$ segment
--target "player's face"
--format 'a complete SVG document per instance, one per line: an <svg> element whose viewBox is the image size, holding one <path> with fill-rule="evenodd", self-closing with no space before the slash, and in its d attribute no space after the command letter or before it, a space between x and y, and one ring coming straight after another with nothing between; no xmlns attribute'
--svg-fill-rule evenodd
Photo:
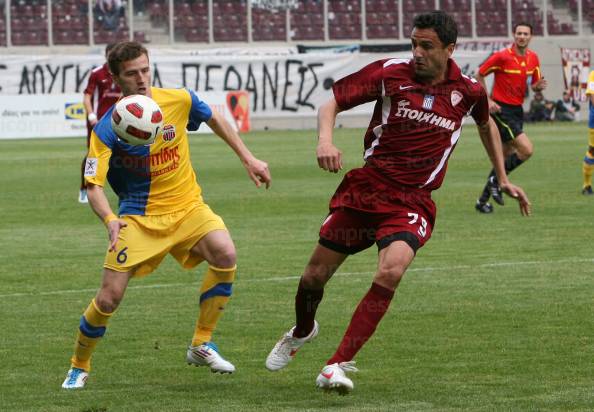
<svg viewBox="0 0 594 412"><path fill-rule="evenodd" d="M514 42L518 48L523 49L527 47L530 41L532 36L531 34L530 27L526 26L518 26L515 31L514 36Z"/></svg>
<svg viewBox="0 0 594 412"><path fill-rule="evenodd" d="M416 75L420 79L426 81L441 81L445 77L448 58L452 55L454 48L454 44L444 46L438 36L434 29L429 28L425 29L414 28L411 35L414 66Z"/></svg>
<svg viewBox="0 0 594 412"><path fill-rule="evenodd" d="M151 81L151 74L148 57L147 55L142 55L135 59L123 62L120 65L120 70L119 74L114 76L114 79L119 86L124 96L139 94L151 97L151 91L150 87Z"/></svg>

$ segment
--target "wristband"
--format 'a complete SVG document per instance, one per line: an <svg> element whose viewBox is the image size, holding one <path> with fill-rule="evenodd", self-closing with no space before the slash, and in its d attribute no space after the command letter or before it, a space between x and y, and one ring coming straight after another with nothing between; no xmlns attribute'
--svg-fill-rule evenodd
<svg viewBox="0 0 594 412"><path fill-rule="evenodd" d="M97 115L94 113L92 112L88 114L87 118L89 122L97 121Z"/></svg>
<svg viewBox="0 0 594 412"><path fill-rule="evenodd" d="M109 214L103 218L103 221L105 225L107 225L111 222L118 219L118 217L113 213L111 213Z"/></svg>

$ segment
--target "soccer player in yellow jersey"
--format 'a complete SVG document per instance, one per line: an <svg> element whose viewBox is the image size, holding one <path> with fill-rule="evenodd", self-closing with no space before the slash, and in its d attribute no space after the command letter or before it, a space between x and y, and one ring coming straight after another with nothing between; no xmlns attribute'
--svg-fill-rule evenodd
<svg viewBox="0 0 594 412"><path fill-rule="evenodd" d="M236 367L221 356L211 337L222 311L230 296L236 268L236 254L234 245L222 219L203 202L191 163L186 129L195 131L203 121L229 145L241 160L249 176L259 188L263 183L268 188L271 182L271 177L266 163L254 157L224 118L199 99L194 92L184 89L163 89L151 87L151 73L147 50L138 42L123 42L116 45L108 57L109 68L123 95L142 94L153 98L160 105L164 118L163 134L150 146L131 146L119 139L112 129L110 119L113 108L99 121L93 132L85 169L89 202L93 210L106 225L110 240L105 259L101 287L81 318L70 369L62 387L68 389L83 388L91 368L91 356L97 343L105 333L108 321L122 300L130 278L144 276L156 269L168 252L185 268L192 268L206 260L208 266L200 291L200 310L191 344L187 351L188 364L209 367L213 372L232 373ZM119 211L117 216L112 210L104 193L105 178L119 198Z"/></svg>
<svg viewBox="0 0 594 412"><path fill-rule="evenodd" d="M583 178L584 180L582 190L582 194L587 195L593 195L594 193L592 186L592 176L594 169L594 69L589 75L586 93L588 97L589 105L589 147L583 162Z"/></svg>

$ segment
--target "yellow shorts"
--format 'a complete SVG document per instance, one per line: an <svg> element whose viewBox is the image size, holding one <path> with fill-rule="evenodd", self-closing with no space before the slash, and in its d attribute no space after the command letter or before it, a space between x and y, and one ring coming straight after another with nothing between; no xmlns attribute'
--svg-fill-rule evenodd
<svg viewBox="0 0 594 412"><path fill-rule="evenodd" d="M165 256L169 253L185 268L190 269L199 264L204 259L190 252L191 248L204 236L213 230L227 230L222 219L211 210L208 205L203 203L170 214L145 216L135 215L120 217L128 224L120 232L115 252L107 252L105 259L104 267L118 272L133 272L133 276L145 276L157 268Z"/></svg>
<svg viewBox="0 0 594 412"><path fill-rule="evenodd" d="M590 146L594 147L594 130L593 128L589 128L589 146Z"/></svg>

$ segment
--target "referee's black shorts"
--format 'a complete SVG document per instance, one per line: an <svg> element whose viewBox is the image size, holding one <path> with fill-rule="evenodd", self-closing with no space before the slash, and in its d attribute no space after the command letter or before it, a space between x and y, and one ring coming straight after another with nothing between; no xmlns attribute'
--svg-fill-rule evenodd
<svg viewBox="0 0 594 412"><path fill-rule="evenodd" d="M515 106L496 101L496 102L501 108L501 112L490 114L494 119L500 133L502 142L506 143L516 138L519 134L523 133L523 123L524 113L522 105Z"/></svg>

